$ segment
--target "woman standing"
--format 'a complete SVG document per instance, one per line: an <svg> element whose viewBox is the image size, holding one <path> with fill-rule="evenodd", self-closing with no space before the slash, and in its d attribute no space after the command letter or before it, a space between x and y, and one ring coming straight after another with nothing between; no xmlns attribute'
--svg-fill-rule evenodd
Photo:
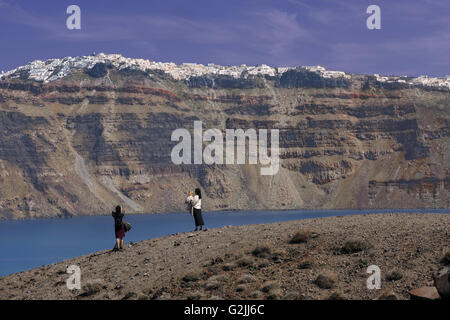
<svg viewBox="0 0 450 320"><path fill-rule="evenodd" d="M192 203L193 209L193 214L195 222L195 226L196 226L194 231L197 231L197 227L199 230L203 230L204 223L201 210L201 191L198 187L194 190L195 194L191 203Z"/></svg>
<svg viewBox="0 0 450 320"><path fill-rule="evenodd" d="M114 219L115 229L116 244L113 250L115 251L122 250L124 246L124 242L123 238L125 237L125 227L123 223L123 218L124 214L122 211L122 209L120 205L116 206L116 210L112 212L112 215Z"/></svg>

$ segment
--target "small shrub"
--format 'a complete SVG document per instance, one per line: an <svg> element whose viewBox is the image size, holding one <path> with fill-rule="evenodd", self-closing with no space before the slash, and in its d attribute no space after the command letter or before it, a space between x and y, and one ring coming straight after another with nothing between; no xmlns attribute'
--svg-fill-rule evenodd
<svg viewBox="0 0 450 320"><path fill-rule="evenodd" d="M376 299L379 300L398 300L398 298L394 291L385 291Z"/></svg>
<svg viewBox="0 0 450 320"><path fill-rule="evenodd" d="M236 291L238 292L242 292L246 290L247 288L248 287L244 284L240 284L236 287Z"/></svg>
<svg viewBox="0 0 450 320"><path fill-rule="evenodd" d="M221 288L222 288L222 284L218 281L210 281L212 282L207 282L205 285L205 289L210 291L211 290L217 290Z"/></svg>
<svg viewBox="0 0 450 320"><path fill-rule="evenodd" d="M362 240L358 239L349 239L351 240L347 240L341 249L341 252L345 254L355 253L358 252L362 251L368 247L366 243Z"/></svg>
<svg viewBox="0 0 450 320"><path fill-rule="evenodd" d="M245 274L241 276L237 281L238 284L242 284L251 283L256 281L256 277L252 275L249 274Z"/></svg>
<svg viewBox="0 0 450 320"><path fill-rule="evenodd" d="M450 264L450 251L448 252L446 252L446 253L442 259L441 258L441 263L442 263L447 266L449 266Z"/></svg>
<svg viewBox="0 0 450 320"><path fill-rule="evenodd" d="M216 257L216 258L211 260L210 264L211 266L214 265L219 264L224 262L224 260L220 257Z"/></svg>
<svg viewBox="0 0 450 320"><path fill-rule="evenodd" d="M245 267L252 266L253 264L253 260L251 258L247 257L244 257L240 259L236 262L236 265L239 267Z"/></svg>
<svg viewBox="0 0 450 320"><path fill-rule="evenodd" d="M294 244L305 243L312 237L312 233L308 229L304 229L299 231L290 239L289 243Z"/></svg>
<svg viewBox="0 0 450 320"><path fill-rule="evenodd" d="M233 270L234 266L234 264L232 263L227 263L223 265L222 270L226 271L230 271Z"/></svg>
<svg viewBox="0 0 450 320"><path fill-rule="evenodd" d="M367 267L369 264L368 260L363 258L360 258L358 261L358 263L359 267L364 268L362 267Z"/></svg>
<svg viewBox="0 0 450 320"><path fill-rule="evenodd" d="M327 272L319 275L314 282L320 288L325 289L329 289L334 288L337 282L337 278L336 274L329 272Z"/></svg>
<svg viewBox="0 0 450 320"><path fill-rule="evenodd" d="M201 292L197 291L196 291L192 293L191 293L187 296L187 300L199 300L203 297L202 296Z"/></svg>
<svg viewBox="0 0 450 320"><path fill-rule="evenodd" d="M289 291L284 295L282 299L285 300L302 300L303 298L302 294L299 292L293 291Z"/></svg>
<svg viewBox="0 0 450 320"><path fill-rule="evenodd" d="M128 292L127 292L122 299L123 300L128 300L133 298L137 296L138 295L134 292L130 292L132 291Z"/></svg>
<svg viewBox="0 0 450 320"><path fill-rule="evenodd" d="M311 269L314 265L312 261L308 260L303 260L305 261L300 262L298 266L298 269Z"/></svg>
<svg viewBox="0 0 450 320"><path fill-rule="evenodd" d="M147 295L141 294L138 296L138 300L149 300L149 297Z"/></svg>
<svg viewBox="0 0 450 320"><path fill-rule="evenodd" d="M98 293L102 290L103 286L101 283L97 282L91 282L93 283L88 283L84 285L83 284L82 290L83 292L79 295L86 297L94 295Z"/></svg>
<svg viewBox="0 0 450 320"><path fill-rule="evenodd" d="M270 256L271 252L270 248L266 246L260 246L262 247L257 246L252 252L252 253L255 257L266 258Z"/></svg>
<svg viewBox="0 0 450 320"><path fill-rule="evenodd" d="M60 281L56 282L54 286L56 286L54 287L64 285L67 283L64 281Z"/></svg>
<svg viewBox="0 0 450 320"><path fill-rule="evenodd" d="M167 300L171 299L171 295L169 293L165 292L161 293L163 294L153 297L153 300Z"/></svg>
<svg viewBox="0 0 450 320"><path fill-rule="evenodd" d="M386 280L391 281L396 281L402 279L403 277L402 273L398 271L392 271L391 273L387 274L386 279Z"/></svg>
<svg viewBox="0 0 450 320"><path fill-rule="evenodd" d="M250 297L248 298L256 299L260 299L263 295L264 294L260 291L257 290L252 292L248 295Z"/></svg>
<svg viewBox="0 0 450 320"><path fill-rule="evenodd" d="M267 299L270 300L279 300L283 294L283 292L279 289L273 289L268 292Z"/></svg>
<svg viewBox="0 0 450 320"><path fill-rule="evenodd" d="M328 298L328 300L346 300L346 298L338 293L335 292L331 294Z"/></svg>
<svg viewBox="0 0 450 320"><path fill-rule="evenodd" d="M195 282L199 280L199 276L198 275L193 273L188 273L190 274L186 274L182 279L183 282Z"/></svg>
<svg viewBox="0 0 450 320"><path fill-rule="evenodd" d="M267 293L270 291L280 288L280 284L275 281L268 281L262 284L261 291Z"/></svg>

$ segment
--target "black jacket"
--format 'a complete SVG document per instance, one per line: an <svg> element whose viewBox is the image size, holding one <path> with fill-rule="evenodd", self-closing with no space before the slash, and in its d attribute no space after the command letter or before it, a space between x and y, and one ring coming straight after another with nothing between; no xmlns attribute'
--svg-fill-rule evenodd
<svg viewBox="0 0 450 320"><path fill-rule="evenodd" d="M112 212L112 215L114 219L115 223L115 228L120 228L122 224L122 220L124 215L125 214L121 213Z"/></svg>

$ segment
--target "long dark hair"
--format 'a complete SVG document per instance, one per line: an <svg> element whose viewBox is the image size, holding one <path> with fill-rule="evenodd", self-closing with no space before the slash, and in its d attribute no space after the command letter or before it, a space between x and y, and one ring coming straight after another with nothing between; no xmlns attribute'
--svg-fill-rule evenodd
<svg viewBox="0 0 450 320"><path fill-rule="evenodd" d="M199 195L198 196L200 200L202 198L201 193L201 192L200 188L196 188L195 191L195 195Z"/></svg>
<svg viewBox="0 0 450 320"><path fill-rule="evenodd" d="M121 215L123 214L122 207L119 205L117 205L115 209L115 214L117 215Z"/></svg>

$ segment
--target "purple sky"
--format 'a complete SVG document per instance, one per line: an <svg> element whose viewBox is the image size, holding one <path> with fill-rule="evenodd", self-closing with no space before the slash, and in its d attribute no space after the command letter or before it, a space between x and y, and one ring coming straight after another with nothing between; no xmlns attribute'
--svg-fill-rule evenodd
<svg viewBox="0 0 450 320"><path fill-rule="evenodd" d="M225 65L252 65L265 63L274 66L321 65L331 69L359 73L444 76L450 73L450 0L230 0L167 0L163 1L143 0L118 1L102 0L41 1L31 0L0 0L0 70L6 71L34 60L68 56L86 55L95 52L120 53L127 57L144 58L159 61L214 63ZM66 30L66 7L71 4L80 5L82 20L82 30ZM381 7L381 30L367 30L366 25L366 8L373 3Z"/></svg>

